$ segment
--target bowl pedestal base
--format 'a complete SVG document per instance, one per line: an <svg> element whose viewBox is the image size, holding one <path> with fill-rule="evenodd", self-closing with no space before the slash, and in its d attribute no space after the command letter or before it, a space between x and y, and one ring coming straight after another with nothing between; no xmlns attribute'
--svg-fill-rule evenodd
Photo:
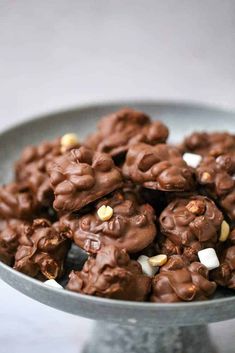
<svg viewBox="0 0 235 353"><path fill-rule="evenodd" d="M178 327L149 327L137 325L123 326L109 323L97 322L90 341L85 349L84 353L215 353L215 351L209 337L207 327L207 325Z"/></svg>

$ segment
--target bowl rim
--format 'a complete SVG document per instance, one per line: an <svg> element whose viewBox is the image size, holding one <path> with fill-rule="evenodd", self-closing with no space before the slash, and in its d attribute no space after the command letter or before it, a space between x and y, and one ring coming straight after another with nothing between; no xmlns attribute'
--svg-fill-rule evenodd
<svg viewBox="0 0 235 353"><path fill-rule="evenodd" d="M0 263L0 267L5 272L11 273L14 277L21 279L25 282L28 282L34 286L38 287L44 290L55 292L62 295L68 296L76 300L82 299L84 301L90 302L98 304L109 304L116 307L116 308L120 306L125 307L129 309L134 308L144 308L154 310L161 308L169 309L170 308L178 308L185 309L191 307L201 307L208 308L209 306L229 304L229 303L234 302L235 304L235 295L230 297L211 299L203 301L180 302L174 303L161 303L145 302L141 302L104 298L88 295L78 293L67 290L66 289L54 288L46 285L42 282L36 279L26 275L17 271L13 268L1 262ZM0 279L7 283L1 276L1 269L0 270Z"/></svg>

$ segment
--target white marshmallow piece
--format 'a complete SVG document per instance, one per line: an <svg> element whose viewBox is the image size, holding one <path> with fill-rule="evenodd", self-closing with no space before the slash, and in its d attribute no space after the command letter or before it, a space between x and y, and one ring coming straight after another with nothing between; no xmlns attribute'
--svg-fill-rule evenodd
<svg viewBox="0 0 235 353"><path fill-rule="evenodd" d="M183 158L183 159L187 164L189 166L195 168L197 168L200 163L202 159L202 156L198 155L199 154L188 153L184 153Z"/></svg>
<svg viewBox="0 0 235 353"><path fill-rule="evenodd" d="M53 279L51 279L46 281L45 280L44 284L50 287L56 288L59 289L63 289L63 287Z"/></svg>
<svg viewBox="0 0 235 353"><path fill-rule="evenodd" d="M219 267L220 265L220 263L216 253L214 249L212 248L207 248L198 252L198 256L200 261L208 270L212 270Z"/></svg>
<svg viewBox="0 0 235 353"><path fill-rule="evenodd" d="M136 260L140 263L140 264L142 268L143 273L147 275L148 276L152 277L157 273L158 269L158 267L154 267L149 263L149 259L148 256L142 255Z"/></svg>

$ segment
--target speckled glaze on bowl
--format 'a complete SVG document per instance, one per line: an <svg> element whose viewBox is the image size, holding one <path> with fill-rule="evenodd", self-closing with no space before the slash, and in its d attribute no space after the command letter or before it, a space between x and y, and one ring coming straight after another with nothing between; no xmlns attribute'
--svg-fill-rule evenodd
<svg viewBox="0 0 235 353"><path fill-rule="evenodd" d="M21 149L28 144L35 144L45 139L49 139L68 132L76 132L81 139L95 128L96 123L101 116L126 106L133 107L148 113L151 117L162 120L169 126L171 134L170 141L176 141L181 139L183 135L187 134L194 130L226 130L235 132L235 113L201 105L165 102L141 101L132 102L124 101L124 102L89 105L36 118L16 126L4 132L0 136L0 183L11 181L13 163L18 157ZM230 319L235 317L235 293L227 290L219 290L215 298L211 300L203 302L168 304L138 303L112 300L81 295L67 291L46 287L43 283L17 272L4 264L0 263L0 277L10 285L28 296L45 304L67 312L96 320L100 320L111 323L125 325L134 325L135 330L128 334L130 339L137 331L138 324L148 329L159 326L173 326L202 325L207 323ZM111 343L106 348L103 341L102 351L97 348L96 352L106 352ZM149 343L145 348L147 352L156 352L155 348L151 349ZM137 346L132 349L127 352L137 352ZM116 347L113 353L121 351L120 347ZM117 337L120 330L115 327ZM168 346L164 352L171 352ZM160 341L160 331L156 335ZM151 348L156 346L156 342L151 344ZM165 336L162 331L161 337ZM91 347L88 351L93 352Z"/></svg>

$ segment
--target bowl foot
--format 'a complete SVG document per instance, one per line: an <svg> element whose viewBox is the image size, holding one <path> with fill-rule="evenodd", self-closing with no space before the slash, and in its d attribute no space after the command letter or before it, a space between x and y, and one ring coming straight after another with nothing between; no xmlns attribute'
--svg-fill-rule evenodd
<svg viewBox="0 0 235 353"><path fill-rule="evenodd" d="M109 323L98 322L95 327L92 337L84 352L85 353L166 353L215 353L216 351L210 341L206 325L198 326L176 327L142 327L139 325L125 326L121 326Z"/></svg>

